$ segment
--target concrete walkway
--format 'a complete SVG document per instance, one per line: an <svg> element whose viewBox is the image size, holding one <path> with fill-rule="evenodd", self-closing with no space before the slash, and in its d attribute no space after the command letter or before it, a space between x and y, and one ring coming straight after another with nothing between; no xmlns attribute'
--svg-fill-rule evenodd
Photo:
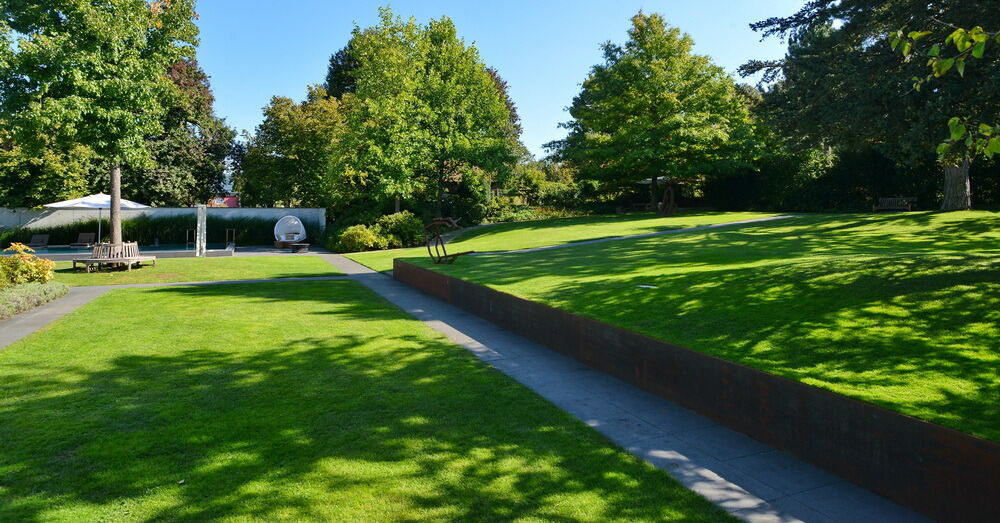
<svg viewBox="0 0 1000 523"><path fill-rule="evenodd" d="M355 279L461 346L597 430L622 447L669 473L686 486L743 520L755 522L788 521L824 522L843 521L861 522L926 521L922 516L852 484L683 408L588 367L407 286L338 254L320 255L351 278Z"/></svg>
<svg viewBox="0 0 1000 523"><path fill-rule="evenodd" d="M349 279L358 281L489 364L528 387L632 453L667 472L688 487L742 520L754 522L791 521L822 522L845 521L927 521L922 516L672 403L649 394L422 293L340 255L315 253L342 271L346 276L74 287L67 296L0 323L0 349L45 326L112 289L185 285L213 285L268 282Z"/></svg>
<svg viewBox="0 0 1000 523"><path fill-rule="evenodd" d="M508 251L488 251L469 253L470 256L526 253L601 243L614 241L652 237L663 235L684 233L731 226L758 223L791 218L795 215L781 215L777 216L699 226L676 229L671 229L649 233L633 235L610 237L562 244Z"/></svg>

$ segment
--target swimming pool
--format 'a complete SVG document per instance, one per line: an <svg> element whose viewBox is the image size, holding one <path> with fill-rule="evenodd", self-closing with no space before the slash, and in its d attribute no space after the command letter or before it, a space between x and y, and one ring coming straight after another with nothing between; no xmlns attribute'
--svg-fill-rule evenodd
<svg viewBox="0 0 1000 523"><path fill-rule="evenodd" d="M68 254L78 254L90 252L91 248L87 247L52 246L35 248L36 254L41 255ZM143 245L139 246L140 252L184 251L194 251L194 247L189 247L184 244L162 244L160 245ZM206 247L210 250L224 250L227 246L223 243L208 243Z"/></svg>

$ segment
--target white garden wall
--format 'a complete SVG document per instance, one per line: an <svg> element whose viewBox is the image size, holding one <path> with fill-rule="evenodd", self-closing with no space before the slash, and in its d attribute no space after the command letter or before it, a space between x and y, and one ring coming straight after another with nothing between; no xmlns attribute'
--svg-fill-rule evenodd
<svg viewBox="0 0 1000 523"><path fill-rule="evenodd" d="M67 224L82 220L95 219L98 215L98 210L82 210L7 208L0 208L0 228L8 229L21 227L32 228L41 228ZM234 208L212 207L207 209L208 217L231 218L260 218L276 221L285 215L294 215L308 225L318 224L321 229L325 229L326 219L326 208ZM146 209L122 209L123 221L143 215L155 217L186 215L191 217L193 228L196 217L196 208L150 208ZM108 219L108 210L102 210L102 217Z"/></svg>

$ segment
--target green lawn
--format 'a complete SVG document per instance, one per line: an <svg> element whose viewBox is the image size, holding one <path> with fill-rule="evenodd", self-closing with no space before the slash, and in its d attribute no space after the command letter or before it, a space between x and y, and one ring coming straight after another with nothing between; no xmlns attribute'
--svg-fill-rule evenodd
<svg viewBox="0 0 1000 523"><path fill-rule="evenodd" d="M72 286L211 281L218 280L237 280L338 275L339 271L323 259L313 256L255 256L251 257L188 258L168 258L158 259L156 267L146 266L128 271L121 269L87 273L81 268L73 270L70 262L58 262L54 279Z"/></svg>
<svg viewBox="0 0 1000 523"><path fill-rule="evenodd" d="M451 266L434 266L422 257L412 260L437 270L711 354L877 404L994 441L1000 441L1000 213L960 212L874 215L817 215L737 227L527 253L464 258Z"/></svg>
<svg viewBox="0 0 1000 523"><path fill-rule="evenodd" d="M408 521L415 520L723 520L729 516L665 475L607 442L602 436L442 338L351 280L122 289L113 291L0 353L0 521L267 520Z"/></svg>
<svg viewBox="0 0 1000 523"><path fill-rule="evenodd" d="M738 213L705 212L666 217L662 217L652 213L637 213L620 215L580 217L535 221L506 223L479 228L461 233L448 247L449 252L475 251L484 252L517 250L611 237L635 235L665 230L761 218L775 215L762 213ZM428 255L424 247L348 254L348 257L377 271L387 271L392 269L393 259Z"/></svg>

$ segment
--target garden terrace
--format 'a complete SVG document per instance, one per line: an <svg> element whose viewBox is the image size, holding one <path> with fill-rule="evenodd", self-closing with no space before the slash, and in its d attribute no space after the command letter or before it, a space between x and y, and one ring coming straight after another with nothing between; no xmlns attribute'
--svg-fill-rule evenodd
<svg viewBox="0 0 1000 523"><path fill-rule="evenodd" d="M446 246L450 252L475 251L485 252L517 250L565 244L596 239L636 235L677 229L772 217L776 214L745 212L737 213L715 212L699 212L665 217L650 213L637 213L617 215L590 216L494 224L458 232L456 238ZM356 253L347 256L352 259L377 271L391 270L393 259L426 255L426 248L418 248Z"/></svg>
<svg viewBox="0 0 1000 523"><path fill-rule="evenodd" d="M406 260L441 272L781 376L826 389L994 441L1000 441L1000 348L996 347L1000 326L1000 214L985 212L878 215L810 215L757 224L524 253L466 257L452 266L435 266L422 257Z"/></svg>

